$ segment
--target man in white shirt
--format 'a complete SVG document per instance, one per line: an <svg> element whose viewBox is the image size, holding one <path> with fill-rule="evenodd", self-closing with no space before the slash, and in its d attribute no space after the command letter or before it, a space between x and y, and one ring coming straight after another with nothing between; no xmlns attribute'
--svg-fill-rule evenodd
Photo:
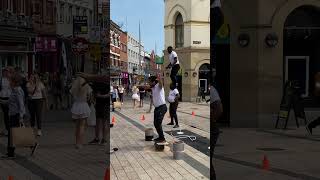
<svg viewBox="0 0 320 180"><path fill-rule="evenodd" d="M165 94L163 84L159 78L158 80L156 76L151 76L149 79L150 84L152 91L152 98L151 103L155 106L154 113L154 125L159 136L159 137L153 140L156 142L161 143L165 142L165 139L162 127L162 123L165 115L167 111L167 108L165 98Z"/></svg>
<svg viewBox="0 0 320 180"><path fill-rule="evenodd" d="M169 57L170 63L166 68L168 69L171 68L171 72L170 77L172 82L176 87L177 83L176 76L180 69L179 60L177 54L170 45L167 49L168 53L169 53Z"/></svg>
<svg viewBox="0 0 320 180"><path fill-rule="evenodd" d="M172 128L177 128L179 127L177 114L177 110L179 101L178 100L180 96L179 97L179 92L177 88L171 82L170 86L170 90L168 98L168 102L170 103L169 109L171 120L172 121L168 124L166 125L174 125L174 120L175 122L175 126Z"/></svg>

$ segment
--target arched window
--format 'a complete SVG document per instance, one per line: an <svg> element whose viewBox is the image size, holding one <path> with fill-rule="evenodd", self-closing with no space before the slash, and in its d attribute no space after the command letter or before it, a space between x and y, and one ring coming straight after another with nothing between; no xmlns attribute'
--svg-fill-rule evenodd
<svg viewBox="0 0 320 180"><path fill-rule="evenodd" d="M176 18L175 23L175 46L176 48L183 47L184 43L184 27L182 15L179 13Z"/></svg>

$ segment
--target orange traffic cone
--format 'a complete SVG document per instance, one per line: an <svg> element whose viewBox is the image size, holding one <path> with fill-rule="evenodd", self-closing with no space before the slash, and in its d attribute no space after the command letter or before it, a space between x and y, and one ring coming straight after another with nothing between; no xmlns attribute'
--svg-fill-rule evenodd
<svg viewBox="0 0 320 180"><path fill-rule="evenodd" d="M263 160L262 165L263 163L262 168L265 170L269 170L270 168L269 160L268 160L266 155L265 154Z"/></svg>
<svg viewBox="0 0 320 180"><path fill-rule="evenodd" d="M112 120L112 124L115 124L115 117L113 115Z"/></svg>
<svg viewBox="0 0 320 180"><path fill-rule="evenodd" d="M110 180L110 171L109 167L107 168L106 169L104 179L105 180Z"/></svg>
<svg viewBox="0 0 320 180"><path fill-rule="evenodd" d="M14 180L13 176L8 176L8 180Z"/></svg>
<svg viewBox="0 0 320 180"><path fill-rule="evenodd" d="M195 114L193 110L192 112L192 116L195 116Z"/></svg>
<svg viewBox="0 0 320 180"><path fill-rule="evenodd" d="M144 121L145 120L145 116L143 115L142 114L141 121Z"/></svg>

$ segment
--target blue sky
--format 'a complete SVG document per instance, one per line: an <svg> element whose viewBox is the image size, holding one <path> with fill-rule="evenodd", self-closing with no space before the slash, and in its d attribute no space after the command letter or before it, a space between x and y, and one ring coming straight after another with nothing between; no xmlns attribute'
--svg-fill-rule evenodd
<svg viewBox="0 0 320 180"><path fill-rule="evenodd" d="M155 48L155 42L157 45L157 54L161 55L164 48L164 0L111 0L111 19L118 24L123 24L123 30L125 31L127 30L129 34L132 34L138 41L139 35L139 19L141 23L141 39L145 49L149 52ZM126 23L126 18L127 20L127 26Z"/></svg>

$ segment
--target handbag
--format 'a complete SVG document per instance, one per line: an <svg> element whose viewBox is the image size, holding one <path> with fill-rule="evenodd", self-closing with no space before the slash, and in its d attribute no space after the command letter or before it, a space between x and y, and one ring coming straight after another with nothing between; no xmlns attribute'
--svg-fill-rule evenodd
<svg viewBox="0 0 320 180"><path fill-rule="evenodd" d="M121 102L117 101L113 103L113 107L116 108L117 108L121 109L121 105L122 107Z"/></svg>
<svg viewBox="0 0 320 180"><path fill-rule="evenodd" d="M12 140L11 142L13 147L33 147L36 143L36 139L33 128L27 127L26 128L23 124L19 126L21 127L17 127L11 128L11 130L10 135Z"/></svg>
<svg viewBox="0 0 320 180"><path fill-rule="evenodd" d="M90 105L90 110L91 110L89 118L87 118L87 122L88 126L96 126L96 113L95 108L93 104Z"/></svg>

